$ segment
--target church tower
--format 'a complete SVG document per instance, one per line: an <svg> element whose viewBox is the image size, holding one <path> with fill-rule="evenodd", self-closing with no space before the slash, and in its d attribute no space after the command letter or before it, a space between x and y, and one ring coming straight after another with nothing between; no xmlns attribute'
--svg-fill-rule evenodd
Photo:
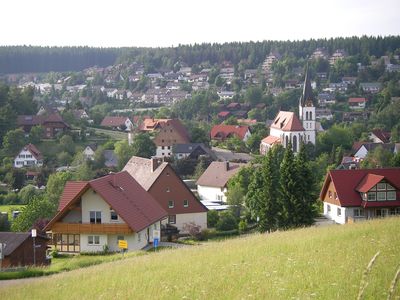
<svg viewBox="0 0 400 300"><path fill-rule="evenodd" d="M304 83L303 92L299 100L299 117L305 130L304 141L306 143L310 142L315 145L316 141L316 115L315 98L312 91L311 83L309 75L308 66L307 65Z"/></svg>

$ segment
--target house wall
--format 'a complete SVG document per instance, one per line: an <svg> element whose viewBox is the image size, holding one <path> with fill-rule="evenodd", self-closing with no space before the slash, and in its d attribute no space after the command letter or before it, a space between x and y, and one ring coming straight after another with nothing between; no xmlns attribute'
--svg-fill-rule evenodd
<svg viewBox="0 0 400 300"><path fill-rule="evenodd" d="M14 167L17 168L21 168L25 166L36 166L34 165L42 166L42 162L41 161L38 163L37 159L33 156L31 152L27 150L22 150L17 156L14 160ZM31 157L26 157L29 156Z"/></svg>
<svg viewBox="0 0 400 300"><path fill-rule="evenodd" d="M156 157L170 157L172 153L172 146L157 146L156 151Z"/></svg>
<svg viewBox="0 0 400 300"><path fill-rule="evenodd" d="M183 230L185 224L187 224L192 223L192 222L201 227L201 229L206 229L207 227L207 215L206 211L201 213L177 214L176 217L176 222L175 226L180 230L180 233L187 233L187 232Z"/></svg>
<svg viewBox="0 0 400 300"><path fill-rule="evenodd" d="M73 210L71 210L66 214L62 220L62 222L67 223L78 223L82 222L82 216L81 211Z"/></svg>
<svg viewBox="0 0 400 300"><path fill-rule="evenodd" d="M348 217L353 217L353 209L351 208L343 207L330 203L324 202L324 216L340 224L345 224L347 221ZM338 209L340 209L341 213L339 216L338 212ZM329 208L330 206L330 210L329 212Z"/></svg>
<svg viewBox="0 0 400 300"><path fill-rule="evenodd" d="M359 150L356 152L354 156L360 158L360 159L364 159L367 155L368 153L367 149L363 146L361 146Z"/></svg>
<svg viewBox="0 0 400 300"><path fill-rule="evenodd" d="M198 185L198 193L200 197L201 200L216 201L221 201L226 202L227 200L226 195L225 197L226 188L220 189L222 188L216 187L211 187Z"/></svg>

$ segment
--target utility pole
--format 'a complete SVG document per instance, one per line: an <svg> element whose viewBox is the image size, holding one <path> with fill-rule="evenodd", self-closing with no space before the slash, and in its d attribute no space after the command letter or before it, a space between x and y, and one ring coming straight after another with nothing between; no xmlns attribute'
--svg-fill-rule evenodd
<svg viewBox="0 0 400 300"><path fill-rule="evenodd" d="M33 240L33 263L35 267L36 265L36 248L35 239L37 235L37 233L36 229L32 229L31 232L31 233Z"/></svg>

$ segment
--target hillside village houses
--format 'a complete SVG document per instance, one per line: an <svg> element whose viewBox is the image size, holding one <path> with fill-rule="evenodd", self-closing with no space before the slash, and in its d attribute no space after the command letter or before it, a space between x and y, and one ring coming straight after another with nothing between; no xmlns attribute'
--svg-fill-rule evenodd
<svg viewBox="0 0 400 300"><path fill-rule="evenodd" d="M251 133L248 126L234 125L230 125L220 124L218 125L214 125L211 130L210 134L211 140L219 141L223 141L231 137L236 137L245 142L251 135Z"/></svg>
<svg viewBox="0 0 400 300"><path fill-rule="evenodd" d="M207 228L207 209L196 197L176 173L169 163L165 162L161 159L153 158L149 159L133 156L125 166L123 170L128 172L158 203L168 214L168 218L162 221L162 224L170 224L178 228L181 233L186 233L184 225L193 223L203 229Z"/></svg>
<svg viewBox="0 0 400 300"><path fill-rule="evenodd" d="M27 144L29 145L24 146L17 155L14 160L14 167L16 168L29 167L39 167L43 166L43 156L41 152L32 144Z"/></svg>
<svg viewBox="0 0 400 300"><path fill-rule="evenodd" d="M286 148L290 142L295 153L299 151L301 142L315 144L316 140L316 117L315 98L313 94L308 71L307 69L304 83L302 96L300 97L299 104L299 112L300 120L293 112L281 111L278 114L275 118L270 127L270 135L262 140L260 146L260 154L265 155L269 149L276 144L280 144Z"/></svg>
<svg viewBox="0 0 400 300"><path fill-rule="evenodd" d="M118 130L130 131L130 130L133 126L131 120L127 117L109 116L105 116L100 125L104 127L107 127Z"/></svg>
<svg viewBox="0 0 400 300"><path fill-rule="evenodd" d="M342 224L361 220L377 218L396 215L400 215L400 168L394 168L392 169L370 169L348 170L330 170L326 176L320 195L324 207L323 214L337 223Z"/></svg>
<svg viewBox="0 0 400 300"><path fill-rule="evenodd" d="M19 115L17 118L17 126L24 130L27 135L29 135L30 130L35 126L39 125L43 127L44 131L43 136L50 139L54 138L57 134L66 132L67 130L71 129L70 125L66 123L63 119L59 113L55 113L48 115Z"/></svg>
<svg viewBox="0 0 400 300"><path fill-rule="evenodd" d="M100 178L88 181L70 181L66 183L59 204L57 213L51 221L46 225L45 230L51 233L55 248L60 252L103 252L106 246L110 251L118 251L118 240L126 240L128 244L128 250L138 250L153 242L153 230L160 230L161 222L168 214L146 190L132 177L124 170L123 172L113 173Z"/></svg>

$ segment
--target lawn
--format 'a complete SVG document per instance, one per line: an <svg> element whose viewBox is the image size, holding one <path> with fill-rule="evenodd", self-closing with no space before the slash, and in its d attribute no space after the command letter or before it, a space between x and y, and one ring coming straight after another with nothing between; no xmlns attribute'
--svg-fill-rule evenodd
<svg viewBox="0 0 400 300"><path fill-rule="evenodd" d="M8 212L8 219L11 220L12 220L12 211L21 211L23 209L24 205L0 205L0 212Z"/></svg>
<svg viewBox="0 0 400 300"><path fill-rule="evenodd" d="M356 299L362 286L363 299L387 299L390 288L400 264L400 217L339 226L315 227L268 234L255 234L224 241L209 242L198 246L163 251L149 255L135 257L51 276L28 284L0 288L0 293L3 299L44 299L48 298L69 299L245 299ZM394 299L400 298L400 289L398 285L393 289ZM378 252L371 268L367 267Z"/></svg>

